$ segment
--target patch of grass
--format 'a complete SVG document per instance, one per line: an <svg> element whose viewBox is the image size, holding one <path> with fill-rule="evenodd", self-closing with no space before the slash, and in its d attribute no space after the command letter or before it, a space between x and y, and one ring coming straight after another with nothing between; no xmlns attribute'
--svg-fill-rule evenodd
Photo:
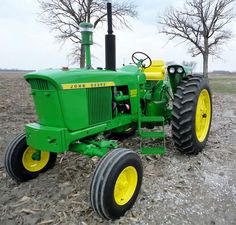
<svg viewBox="0 0 236 225"><path fill-rule="evenodd" d="M212 77L208 79L213 93L215 92L215 93L232 94L236 94L236 77Z"/></svg>

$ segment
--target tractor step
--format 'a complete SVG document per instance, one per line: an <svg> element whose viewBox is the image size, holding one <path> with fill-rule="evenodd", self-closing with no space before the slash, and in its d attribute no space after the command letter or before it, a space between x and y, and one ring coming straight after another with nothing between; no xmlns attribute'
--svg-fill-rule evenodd
<svg viewBox="0 0 236 225"><path fill-rule="evenodd" d="M164 117L160 116L145 116L141 117L141 122L164 122L165 118L164 120Z"/></svg>
<svg viewBox="0 0 236 225"><path fill-rule="evenodd" d="M154 148L148 147L142 147L141 150L141 154L164 154L166 152L166 148L164 147L155 147L157 148L153 147Z"/></svg>
<svg viewBox="0 0 236 225"><path fill-rule="evenodd" d="M165 134L163 131L159 132L155 132L157 131L153 132L147 132L141 131L140 134L141 138L165 138Z"/></svg>
<svg viewBox="0 0 236 225"><path fill-rule="evenodd" d="M141 140L140 147L140 152L143 154L164 154L166 150L165 145L165 135L164 126L165 118L162 116L140 116L139 125L139 132ZM145 143L143 140L143 139L147 139L150 138L154 138L163 140L163 147L162 145L155 147L149 147L145 146L144 147ZM162 130L158 131L147 131L142 129L142 124L145 123L153 123L153 124L157 123L161 124L162 128Z"/></svg>

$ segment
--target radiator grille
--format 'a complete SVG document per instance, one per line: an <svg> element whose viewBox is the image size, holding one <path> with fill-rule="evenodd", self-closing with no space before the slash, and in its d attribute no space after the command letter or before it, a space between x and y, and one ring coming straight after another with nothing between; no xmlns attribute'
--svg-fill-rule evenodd
<svg viewBox="0 0 236 225"><path fill-rule="evenodd" d="M89 118L89 124L91 125L103 122L112 119L112 98L111 87L104 87L102 88L91 88L87 89L88 106Z"/></svg>
<svg viewBox="0 0 236 225"><path fill-rule="evenodd" d="M29 82L31 86L32 89L43 90L49 90L49 85L47 80L37 79L30 79Z"/></svg>

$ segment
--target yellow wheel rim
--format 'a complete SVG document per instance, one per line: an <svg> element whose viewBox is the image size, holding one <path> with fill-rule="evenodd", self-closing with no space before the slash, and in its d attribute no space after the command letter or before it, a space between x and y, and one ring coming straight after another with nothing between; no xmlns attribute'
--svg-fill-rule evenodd
<svg viewBox="0 0 236 225"><path fill-rule="evenodd" d="M38 152L36 150L30 147L28 147L25 151L22 158L22 162L25 169L31 172L37 172L43 169L47 164L49 160L50 156L50 152L45 152L41 151L40 154L40 159L38 160L33 159L33 155Z"/></svg>
<svg viewBox="0 0 236 225"><path fill-rule="evenodd" d="M136 189L138 180L138 175L136 169L132 166L128 166L120 173L115 184L114 192L114 196L115 202L119 205L124 205L129 202L129 201L132 197Z"/></svg>
<svg viewBox="0 0 236 225"><path fill-rule="evenodd" d="M196 110L195 127L196 135L199 142L203 142L204 141L206 137L210 126L211 116L211 101L209 93L206 89L203 89L200 94L198 98L197 106Z"/></svg>

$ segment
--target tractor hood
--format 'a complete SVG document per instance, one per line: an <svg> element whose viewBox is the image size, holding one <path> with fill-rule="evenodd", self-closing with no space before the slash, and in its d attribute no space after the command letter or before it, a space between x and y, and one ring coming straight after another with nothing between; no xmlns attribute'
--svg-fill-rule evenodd
<svg viewBox="0 0 236 225"><path fill-rule="evenodd" d="M69 85L73 85L93 83L100 83L104 82L108 82L112 83L117 86L118 85L128 84L136 81L139 74L139 82L144 84L145 80L145 75L135 66L126 66L116 71L104 70L100 69L100 70L75 69L63 70L64 69L58 70L60 69L54 70L44 70L30 73L25 75L25 80L29 81L33 79L40 79L48 81L55 87L58 89L68 89Z"/></svg>
<svg viewBox="0 0 236 225"><path fill-rule="evenodd" d="M126 88L128 96L133 99L131 106L134 112L138 109L134 103L137 98L137 89L139 85L145 83L145 75L137 67L129 65L116 71L106 70L91 70L81 69L59 70L48 70L31 73L24 76L31 86L32 91L31 93L33 97L39 124L48 127L65 128L71 131L81 130L98 124L105 121L110 121L112 118L112 109L113 87L117 88L118 87Z"/></svg>

